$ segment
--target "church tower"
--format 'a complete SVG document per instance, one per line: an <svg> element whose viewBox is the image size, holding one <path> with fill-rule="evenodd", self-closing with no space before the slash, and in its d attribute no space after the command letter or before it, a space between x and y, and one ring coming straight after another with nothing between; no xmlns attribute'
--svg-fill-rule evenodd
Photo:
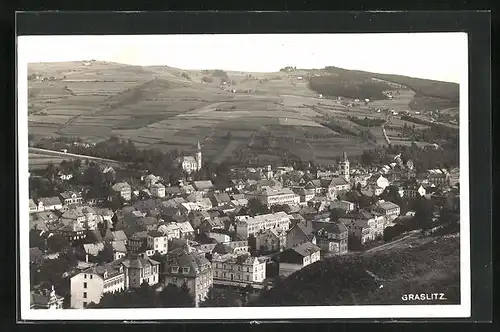
<svg viewBox="0 0 500 332"><path fill-rule="evenodd" d="M197 164L197 170L200 170L202 166L202 153L200 143L198 139L197 146L196 160Z"/></svg>
<svg viewBox="0 0 500 332"><path fill-rule="evenodd" d="M343 177L348 183L350 180L350 165L349 161L345 152L343 152L342 155L341 159L339 163L339 172L341 177Z"/></svg>

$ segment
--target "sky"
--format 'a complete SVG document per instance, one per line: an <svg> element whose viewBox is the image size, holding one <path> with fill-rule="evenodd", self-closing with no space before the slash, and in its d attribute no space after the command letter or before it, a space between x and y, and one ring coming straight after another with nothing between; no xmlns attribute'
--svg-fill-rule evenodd
<svg viewBox="0 0 500 332"><path fill-rule="evenodd" d="M41 36L23 36L18 38L18 53L29 62L52 62L90 60L91 59L135 65L164 65L185 69L216 69L255 72L274 72L285 66L292 66L305 69L321 68L331 66L381 73L396 74L414 77L459 83L463 70L463 66L467 66L467 35L463 33L392 33L390 34L280 34L242 35L146 35L120 36L99 35Z"/></svg>

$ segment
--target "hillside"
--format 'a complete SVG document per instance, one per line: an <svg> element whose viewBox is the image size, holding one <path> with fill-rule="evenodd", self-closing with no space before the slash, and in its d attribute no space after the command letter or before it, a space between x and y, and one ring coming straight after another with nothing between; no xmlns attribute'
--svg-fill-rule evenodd
<svg viewBox="0 0 500 332"><path fill-rule="evenodd" d="M104 140L113 135L132 140L137 146L167 150L178 149L188 153L195 150L196 141L200 140L206 157L217 161L262 162L258 157L265 155L265 162L296 159L318 163L332 163L344 150L353 157L385 141L380 127L366 128L347 119L351 117L382 119L384 114L374 112L377 106L403 111L416 96L412 90L401 91L393 100L375 100L368 105L347 106L334 99L320 98L317 92L310 89L307 70L297 70L293 72L255 73L215 70L184 70L167 66L143 67L91 60L59 63L36 63L28 65L29 83L28 110L29 132L37 139L57 136L76 137L95 142ZM376 94L391 85L385 82L365 81L367 75L345 70L343 77L355 76L351 85ZM394 126L396 131L405 124L413 124L400 120ZM335 125L327 125L333 120L337 121ZM348 89L342 93L348 97Z"/></svg>
<svg viewBox="0 0 500 332"><path fill-rule="evenodd" d="M459 274L459 237L440 237L430 241L422 241L421 245L412 244L412 247L402 248L395 248L357 255L348 255L340 257L328 258L308 266L276 284L274 288L266 291L250 305L259 306L331 305L390 304L417 304L401 301L401 295L411 293L425 293L442 292L446 294L447 300L426 302L426 304L448 304L459 303L460 299Z"/></svg>
<svg viewBox="0 0 500 332"><path fill-rule="evenodd" d="M415 92L413 100L409 103L409 107L416 110L425 109L442 109L458 107L459 97L459 85L454 83L420 79L398 75L382 74L353 70L347 70L335 67L327 67L321 72L322 76L316 76L311 78L311 88L319 93L335 96L345 96L356 98L385 99L382 92L393 89L389 84L395 84L411 90Z"/></svg>

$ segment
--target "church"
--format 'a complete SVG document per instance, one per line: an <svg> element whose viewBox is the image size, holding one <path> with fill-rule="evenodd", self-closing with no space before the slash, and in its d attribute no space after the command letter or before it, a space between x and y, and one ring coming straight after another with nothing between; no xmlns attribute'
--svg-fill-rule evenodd
<svg viewBox="0 0 500 332"><path fill-rule="evenodd" d="M199 141L197 143L197 152L195 156L186 156L180 157L177 159L177 163L185 172L189 174L193 172L194 171L198 171L201 169L202 165L202 156L201 147Z"/></svg>

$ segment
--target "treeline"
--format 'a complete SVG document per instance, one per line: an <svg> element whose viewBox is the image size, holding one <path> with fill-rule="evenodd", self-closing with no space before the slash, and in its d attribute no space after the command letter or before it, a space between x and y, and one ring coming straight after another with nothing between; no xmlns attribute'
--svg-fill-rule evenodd
<svg viewBox="0 0 500 332"><path fill-rule="evenodd" d="M352 127L348 127L344 125L342 125L340 121L336 120L330 120L330 121L322 123L322 125L331 129L341 134L351 136L357 137L361 139L366 142L376 143L377 139L373 133L369 129L363 130Z"/></svg>
<svg viewBox="0 0 500 332"><path fill-rule="evenodd" d="M352 116L348 116L348 119L353 122L361 126L366 127L378 127L382 125L385 121L384 119L377 118L377 119L365 117L364 119Z"/></svg>
<svg viewBox="0 0 500 332"><path fill-rule="evenodd" d="M454 145L458 145L459 135L459 130L445 125L431 122L421 119L409 116L402 115L400 119L418 124L429 126L431 128L420 130L416 130L407 126L403 126L403 133L410 133L414 135L416 139L415 140L425 141L433 143L443 143L443 142Z"/></svg>
<svg viewBox="0 0 500 332"><path fill-rule="evenodd" d="M367 98L371 100L385 100L387 98L383 92L392 89L387 83L381 82L376 82L371 80L357 81L350 80L334 75L326 75L324 76L315 76L310 78L309 83L310 88L318 93L328 96L340 96L350 98L366 99Z"/></svg>
<svg viewBox="0 0 500 332"><path fill-rule="evenodd" d="M377 147L373 149L365 150L360 157L359 161L363 165L368 167L374 165L388 164L394 161L394 156L401 153L403 161L412 160L416 169L419 171L427 169L442 168L451 168L459 166L459 156L458 141L457 144L449 144L444 148L437 149L431 148L422 148L413 143L410 146L406 145L394 145Z"/></svg>
<svg viewBox="0 0 500 332"><path fill-rule="evenodd" d="M152 287L145 283L143 283L140 288L125 290L120 292L110 293L105 293L98 304L92 303L89 304L88 308L153 308L186 307L194 307L194 300L189 291L188 287L184 284L180 287L173 284L169 284L163 288L159 293Z"/></svg>

